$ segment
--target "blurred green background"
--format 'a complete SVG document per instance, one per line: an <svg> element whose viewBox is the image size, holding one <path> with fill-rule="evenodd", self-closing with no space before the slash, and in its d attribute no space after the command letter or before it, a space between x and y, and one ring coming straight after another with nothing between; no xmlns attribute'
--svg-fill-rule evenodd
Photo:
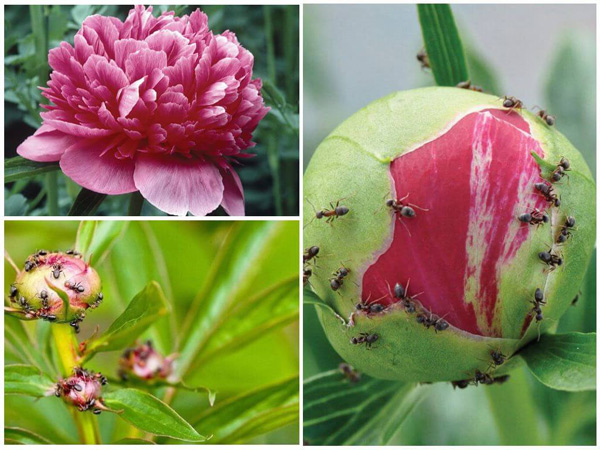
<svg viewBox="0 0 600 450"><path fill-rule="evenodd" d="M523 100L527 106L539 105L556 116L558 130L565 134L583 154L595 175L596 153L596 5L477 5L453 4L452 8L466 51L472 82L499 96L513 95ZM415 57L423 44L415 5L304 5L304 163L305 167L319 143L341 122L368 103L394 91L434 85L433 75L421 69ZM500 388L496 393L484 387L453 390L449 383L438 383L427 387L429 394L413 411L394 438L394 445L497 445L511 439L496 423L501 417L512 416L516 424L524 414L536 414L543 440L552 444L591 445L596 443L596 392L571 393L554 391L542 385L521 368L510 382L522 385L519 402L503 400ZM341 361L326 339L312 305L305 305L303 318L304 344L304 378L336 368ZM596 332L596 257L595 252L583 285L579 302L561 320L557 332Z"/></svg>
<svg viewBox="0 0 600 450"><path fill-rule="evenodd" d="M265 103L272 108L254 133L254 141L258 144L250 151L257 156L243 160L237 170L245 189L246 214L260 216L283 215L294 216L298 214L299 168L298 120L299 88L299 8L295 5L254 6L246 5L196 5L190 6L154 5L154 15L174 10L177 15L189 14L198 7L208 15L210 28L215 34L230 29L236 34L241 44L255 55L254 76L263 79ZM38 33L32 32L30 7L26 5L6 5L5 10L5 154L5 158L16 156L16 147L35 131L41 123L38 106L42 98L38 86L45 86L48 72L47 55L36 55L35 41ZM86 17L93 14L111 15L124 20L132 6L103 5L54 5L41 7L47 21L49 49L58 46L62 40L72 43L75 34ZM8 184L5 188L5 215L47 215L46 179L44 174L30 179ZM58 184L60 215L66 215L80 188L60 173ZM126 215L129 195L107 197L99 209L98 215ZM145 201L142 215L165 215ZM224 211L220 208L212 215L223 215ZM44 79L40 81L40 73L44 73Z"/></svg>
<svg viewBox="0 0 600 450"><path fill-rule="evenodd" d="M170 221L131 221L106 258L95 266L103 281L104 302L98 309L89 311L78 336L80 341L90 336L98 325L101 333L121 314L133 296L152 280L159 282L172 306L173 314L162 320L170 321L172 332L162 344L155 339L154 343L165 355L179 351L182 337L177 334L189 315L192 302L205 284L214 283L214 279L207 279L212 266L217 264L218 249L236 232L238 237L259 232L265 245L256 247L256 254L242 256L251 262L249 270L239 274L233 283L243 291L235 293L245 299L291 277L298 277L299 224L291 221L272 222ZM186 375L183 380L189 386L206 386L217 393L215 406L234 396L298 375L299 371L297 288L294 295L272 311L273 319L285 314L284 305L293 305L287 315L291 320L270 328L248 343L239 341L234 349L224 350ZM38 249L63 250L73 248L79 223L74 221L6 221L5 226L5 249L20 267L27 256ZM77 433L64 403L53 396L38 400L17 396L5 396L5 426L21 427L43 433L39 430L51 430L63 441L76 440ZM28 333L35 338L41 348L15 348L11 345L5 346L5 364L22 363L19 352L42 352L48 339L47 331L51 324L40 320L25 322L7 316L4 322L16 321L24 324ZM179 391L172 403L173 408L191 423L196 416L209 407L206 393ZM106 413L98 416L104 443L113 442L131 433L131 429L114 415ZM297 443L299 423L297 422L253 439L254 444ZM119 352L98 353L86 367L116 378ZM4 278L5 293L15 277L13 269L6 262ZM233 286L221 285L217 289L235 292ZM153 337L152 326L140 339ZM246 324L248 329L255 318L250 317ZM157 397L161 398L165 390L159 388ZM212 430L203 430L209 436ZM197 316L205 314L201 309Z"/></svg>

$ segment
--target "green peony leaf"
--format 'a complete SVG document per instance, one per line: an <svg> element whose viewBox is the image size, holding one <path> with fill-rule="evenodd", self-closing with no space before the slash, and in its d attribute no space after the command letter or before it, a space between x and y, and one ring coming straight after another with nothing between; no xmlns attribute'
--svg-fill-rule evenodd
<svg viewBox="0 0 600 450"><path fill-rule="evenodd" d="M374 379L363 374L359 381L352 383L338 370L332 370L315 376L304 381L304 436L310 445L384 445L390 442L401 425L421 399L428 387L422 386L415 388L414 384Z"/></svg>
<svg viewBox="0 0 600 450"><path fill-rule="evenodd" d="M169 309L163 292L158 282L152 281L140 292L133 298L126 309L110 326L98 339L92 341L88 346L88 350L86 354L86 360L89 360L94 353L118 350L130 344L156 320L160 317L168 313Z"/></svg>
<svg viewBox="0 0 600 450"><path fill-rule="evenodd" d="M17 364L13 365L9 365L5 367L5 394L10 394L23 395L41 398L47 396L52 393L54 384L53 380L34 366Z"/></svg>
<svg viewBox="0 0 600 450"><path fill-rule="evenodd" d="M102 202L103 202L107 195L88 190L89 189L82 188L70 209L68 213L69 216L84 216L93 215Z"/></svg>
<svg viewBox="0 0 600 450"><path fill-rule="evenodd" d="M14 427L5 427L4 434L5 444L8 445L16 444L29 445L41 444L46 445L52 444L54 443L41 436L31 431L22 428Z"/></svg>
<svg viewBox="0 0 600 450"><path fill-rule="evenodd" d="M104 395L105 404L125 420L140 430L148 432L154 435L165 436L184 441L201 442L208 439L201 435L173 409L165 403L148 393L135 389L121 389Z"/></svg>
<svg viewBox="0 0 600 450"><path fill-rule="evenodd" d="M193 422L196 428L212 432L214 436L210 443L219 444L236 444L247 443L250 439L289 424L297 423L299 415L298 394L299 382L298 377L294 376L276 384L262 387L254 391L231 398L210 409L206 410Z"/></svg>
<svg viewBox="0 0 600 450"><path fill-rule="evenodd" d="M554 335L543 335L540 342L524 348L520 354L524 359L534 376L545 385L554 389L569 391L583 391L596 389L596 333L569 333Z"/></svg>
<svg viewBox="0 0 600 450"><path fill-rule="evenodd" d="M464 52L460 37L449 4L419 4L417 8L424 42L432 72L438 86L455 86L460 82L469 80L469 76Z"/></svg>
<svg viewBox="0 0 600 450"><path fill-rule="evenodd" d="M12 182L44 173L61 169L60 168L58 162L46 163L31 161L19 156L18 156L5 160L5 177L4 179L5 183Z"/></svg>

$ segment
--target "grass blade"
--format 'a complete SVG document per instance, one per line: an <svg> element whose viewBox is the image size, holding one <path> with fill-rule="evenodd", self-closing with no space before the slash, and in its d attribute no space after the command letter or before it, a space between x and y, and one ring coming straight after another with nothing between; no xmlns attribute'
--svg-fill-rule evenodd
<svg viewBox="0 0 600 450"><path fill-rule="evenodd" d="M442 86L456 86L459 82L468 80L469 78L463 46L449 4L419 4L417 7L422 34L430 65L437 85Z"/></svg>

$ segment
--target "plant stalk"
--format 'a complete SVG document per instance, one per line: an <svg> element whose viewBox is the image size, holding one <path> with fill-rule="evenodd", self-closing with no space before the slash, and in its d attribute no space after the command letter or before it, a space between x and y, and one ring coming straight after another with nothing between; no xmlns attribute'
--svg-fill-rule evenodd
<svg viewBox="0 0 600 450"><path fill-rule="evenodd" d="M75 335L74 329L68 324L52 324L52 334L59 360L60 367L63 375L68 376L78 364L76 351L78 344ZM81 441L85 444L100 444L101 442L98 424L95 416L88 412L83 412L78 411L74 408L70 408L74 420L78 429Z"/></svg>
<svg viewBox="0 0 600 450"><path fill-rule="evenodd" d="M131 195L129 200L128 211L127 216L140 216L144 202L144 198L139 191L134 191Z"/></svg>

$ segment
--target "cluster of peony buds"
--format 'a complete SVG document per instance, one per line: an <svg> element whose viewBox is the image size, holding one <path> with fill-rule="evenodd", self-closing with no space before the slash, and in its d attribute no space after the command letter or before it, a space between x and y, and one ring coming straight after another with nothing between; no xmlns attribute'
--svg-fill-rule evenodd
<svg viewBox="0 0 600 450"><path fill-rule="evenodd" d="M136 345L135 347L126 349L119 360L119 375L124 381L131 376L140 379L146 380L167 379L171 374L173 370L173 363L175 355L165 357L158 353L153 346L151 341L146 341L145 343Z"/></svg>

